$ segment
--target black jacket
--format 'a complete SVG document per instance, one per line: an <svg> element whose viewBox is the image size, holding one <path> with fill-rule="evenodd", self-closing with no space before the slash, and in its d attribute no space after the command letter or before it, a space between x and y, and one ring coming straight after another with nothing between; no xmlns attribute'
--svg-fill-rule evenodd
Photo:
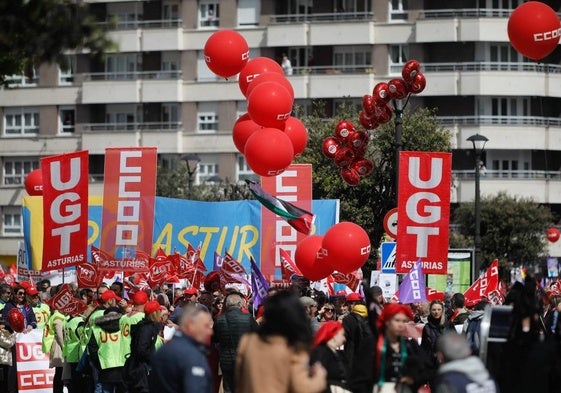
<svg viewBox="0 0 561 393"><path fill-rule="evenodd" d="M421 349L424 352L425 356L433 361L433 366L436 367L438 365L436 357L436 342L438 338L442 334L447 331L456 331L454 327L450 323L446 321L442 326L440 323L441 322L430 315L428 317L428 321L423 328L422 334Z"/></svg>
<svg viewBox="0 0 561 393"><path fill-rule="evenodd" d="M333 385L340 386L347 389L347 375L343 356L341 352L331 350L326 344L321 344L313 349L310 356L310 364L314 364L315 362L319 362L323 365L327 372L327 380L328 386L325 391L325 393L330 393L330 389L329 385Z"/></svg>
<svg viewBox="0 0 561 393"><path fill-rule="evenodd" d="M242 312L239 308L233 308L218 316L214 325L214 331L213 342L218 345L220 365L222 370L234 370L237 348L242 335L248 332L256 330L257 324L255 320L251 314Z"/></svg>
<svg viewBox="0 0 561 393"><path fill-rule="evenodd" d="M349 315L345 316L342 322L345 332L346 342L344 346L344 352L345 362L347 366L348 385L350 390L354 392L372 392L374 381L375 349L376 343L374 335L367 319L351 311Z"/></svg>
<svg viewBox="0 0 561 393"><path fill-rule="evenodd" d="M150 391L149 384L149 376L151 369L150 364L151 358L156 350L155 345L159 334L163 327L161 323L155 322L145 319L131 326L131 351L129 357L126 361L123 372L124 376L123 380L127 386L129 393L147 393Z"/></svg>

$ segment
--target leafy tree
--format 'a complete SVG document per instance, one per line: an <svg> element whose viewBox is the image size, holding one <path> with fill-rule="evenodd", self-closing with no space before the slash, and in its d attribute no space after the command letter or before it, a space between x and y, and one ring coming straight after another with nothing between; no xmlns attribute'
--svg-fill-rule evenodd
<svg viewBox="0 0 561 393"><path fill-rule="evenodd" d="M546 252L546 231L553 221L552 213L548 208L528 199L509 196L504 191L495 196L489 196L481 198L481 249L483 261L488 263L497 258L502 266L507 262L513 262L517 264L528 263L535 264ZM453 213L453 222L459 225L459 234L472 239L475 232L475 215L474 202L469 203L462 203Z"/></svg>
<svg viewBox="0 0 561 393"><path fill-rule="evenodd" d="M85 49L96 56L101 56L108 48L113 48L113 44L106 36L106 30L99 25L90 12L87 3L68 0L7 0L0 2L0 85L5 84L5 76L24 73L27 77L32 77L34 68L45 62L51 63L58 62L64 69L66 65L65 51Z"/></svg>
<svg viewBox="0 0 561 393"><path fill-rule="evenodd" d="M348 186L341 177L338 169L331 160L322 154L322 143L325 138L334 134L335 127L340 120L346 119L351 120L357 129L361 128L358 120L358 111L355 105L343 104L338 110L335 117L326 121L322 116L323 108L318 106L313 114L301 118L308 128L309 140L307 147L301 156L296 161L300 163L311 163L313 168L313 199L340 199L340 221L351 221L363 227L370 237L373 253L377 250L384 235L383 218L388 211L397 206L396 195L395 156L396 152L395 135L395 124L393 120L371 131L366 157L373 161L374 169L371 174L362 178L359 185L355 187ZM402 151L450 151L450 134L438 122L434 111L424 108L404 112L403 118L402 141ZM374 269L373 262L368 262L366 270Z"/></svg>

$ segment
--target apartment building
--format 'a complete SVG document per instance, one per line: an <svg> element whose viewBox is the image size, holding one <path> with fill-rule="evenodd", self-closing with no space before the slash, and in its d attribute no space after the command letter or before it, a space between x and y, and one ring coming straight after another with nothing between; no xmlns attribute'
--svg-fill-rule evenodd
<svg viewBox="0 0 561 393"><path fill-rule="evenodd" d="M506 27L510 13L522 1L510 0L169 0L142 1L86 0L101 23L119 20L109 35L119 46L118 52L110 53L102 63L83 53L68 53L71 69L62 72L56 65L42 65L33 79L12 75L10 89L0 90L0 213L0 262L7 264L14 261L18 242L22 237L21 198L26 195L23 185L27 173L38 167L42 156L86 149L90 152L90 193L102 194L105 148L112 146L157 146L159 158L172 168L183 155L196 153L199 157L195 183L220 179L236 181L253 174L233 144L230 132L237 117L246 112L246 103L235 78L225 80L211 73L204 62L203 49L207 38L218 29L235 29L243 35L250 46L250 57L265 56L279 60L287 53L294 69L288 78L294 87L296 104L309 109L314 98L326 101L331 112L344 100L359 100L378 83L399 76L404 63L410 59L420 60L427 80L426 91L410 100L409 106L436 107L443 123L452 131L454 182L451 200L455 203L474 200L474 157L469 136L478 133L489 138L483 156L487 171L481 179L481 195L492 195L502 190L550 205L555 212L561 212L561 52L556 51L540 65L521 57L509 44ZM552 245L551 255L561 255L561 246Z"/></svg>

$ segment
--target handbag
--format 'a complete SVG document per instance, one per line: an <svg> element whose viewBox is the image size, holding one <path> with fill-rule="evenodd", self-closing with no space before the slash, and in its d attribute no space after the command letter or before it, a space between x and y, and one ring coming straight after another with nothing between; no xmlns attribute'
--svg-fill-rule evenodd
<svg viewBox="0 0 561 393"><path fill-rule="evenodd" d="M12 355L11 351L6 349L0 348L0 365L3 365L12 366Z"/></svg>
<svg viewBox="0 0 561 393"><path fill-rule="evenodd" d="M15 344L16 338L16 333L9 333L7 330L4 329L0 330L0 347L4 349L9 350Z"/></svg>

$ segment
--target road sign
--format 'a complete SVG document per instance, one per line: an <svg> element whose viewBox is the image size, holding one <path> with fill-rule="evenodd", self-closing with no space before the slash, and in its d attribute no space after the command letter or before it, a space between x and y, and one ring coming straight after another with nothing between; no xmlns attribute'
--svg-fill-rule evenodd
<svg viewBox="0 0 561 393"><path fill-rule="evenodd" d="M381 259L382 265L381 269L383 273L395 273L396 249L396 242L383 242L381 245Z"/></svg>
<svg viewBox="0 0 561 393"><path fill-rule="evenodd" d="M398 209L394 208L389 211L386 214L383 221L383 226L386 233L388 235L394 239L398 238L397 237L397 221Z"/></svg>

